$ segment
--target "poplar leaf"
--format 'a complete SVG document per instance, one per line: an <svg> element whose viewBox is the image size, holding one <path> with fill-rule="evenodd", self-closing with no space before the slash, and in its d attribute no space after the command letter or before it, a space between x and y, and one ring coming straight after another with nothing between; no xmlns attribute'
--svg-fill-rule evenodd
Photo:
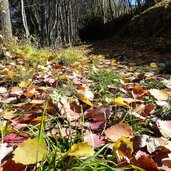
<svg viewBox="0 0 171 171"><path fill-rule="evenodd" d="M93 147L92 147L86 142L79 142L81 143L74 144L71 148L68 154L70 156L88 156L86 157L90 156L93 156L94 154L94 152Z"/></svg>
<svg viewBox="0 0 171 171"><path fill-rule="evenodd" d="M118 97L114 99L113 103L117 105L118 106L128 107L128 104L123 101L125 100L121 97Z"/></svg>
<svg viewBox="0 0 171 171"><path fill-rule="evenodd" d="M14 75L13 71L9 70L8 72L7 70L7 74L10 79L14 79Z"/></svg>
<svg viewBox="0 0 171 171"><path fill-rule="evenodd" d="M28 87L31 83L31 81L30 80L26 80L24 81L23 81L19 83L19 87L24 88Z"/></svg>
<svg viewBox="0 0 171 171"><path fill-rule="evenodd" d="M155 64L157 63L150 63L150 67L153 68L157 68L159 67Z"/></svg>
<svg viewBox="0 0 171 171"><path fill-rule="evenodd" d="M129 139L131 138L127 138L123 136L115 142L113 148L113 150L118 152L120 157L128 156L126 157L130 158L132 157L133 147L133 142Z"/></svg>
<svg viewBox="0 0 171 171"><path fill-rule="evenodd" d="M79 94L79 99L86 104L92 107L93 107L93 105L90 101L85 95L81 94Z"/></svg>
<svg viewBox="0 0 171 171"><path fill-rule="evenodd" d="M33 138L35 139L28 139L23 142L20 146L18 146L13 153L14 156L13 159L16 163L21 163L25 165L34 164L37 162L42 161L42 160L46 155L47 148L46 144L44 140L41 140L39 144L38 142L38 138Z"/></svg>
<svg viewBox="0 0 171 171"><path fill-rule="evenodd" d="M169 95L166 91L162 90L154 89L150 89L149 91L152 96L154 96L154 99L155 97L158 101L163 100L168 100L169 96Z"/></svg>

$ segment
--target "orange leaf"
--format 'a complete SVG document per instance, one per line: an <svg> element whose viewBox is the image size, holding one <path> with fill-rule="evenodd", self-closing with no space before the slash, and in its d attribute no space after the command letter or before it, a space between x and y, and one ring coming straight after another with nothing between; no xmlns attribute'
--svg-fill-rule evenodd
<svg viewBox="0 0 171 171"><path fill-rule="evenodd" d="M8 70L7 73L7 74L10 79L14 79L14 74L12 70Z"/></svg>
<svg viewBox="0 0 171 171"><path fill-rule="evenodd" d="M93 105L87 97L82 94L79 94L79 99L86 104L92 107L93 107Z"/></svg>
<svg viewBox="0 0 171 171"><path fill-rule="evenodd" d="M116 141L123 136L126 137L130 137L132 134L132 127L131 127L128 125L124 123L121 123L114 125L107 129L106 129L105 133L106 137L114 142Z"/></svg>

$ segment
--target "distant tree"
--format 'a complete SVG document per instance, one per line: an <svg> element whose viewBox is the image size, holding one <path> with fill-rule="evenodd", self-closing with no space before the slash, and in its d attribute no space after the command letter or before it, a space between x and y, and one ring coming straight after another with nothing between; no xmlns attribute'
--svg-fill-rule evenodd
<svg viewBox="0 0 171 171"><path fill-rule="evenodd" d="M8 37L12 37L12 31L11 22L10 15L9 4L8 0L0 0L0 28L2 31L2 33L3 35Z"/></svg>

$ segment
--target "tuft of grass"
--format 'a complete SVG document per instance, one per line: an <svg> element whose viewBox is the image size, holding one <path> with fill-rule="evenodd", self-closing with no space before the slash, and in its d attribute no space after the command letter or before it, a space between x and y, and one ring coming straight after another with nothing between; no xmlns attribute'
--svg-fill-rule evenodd
<svg viewBox="0 0 171 171"><path fill-rule="evenodd" d="M63 64L69 66L75 63L76 62L80 62L84 57L84 52L83 50L75 49L70 47L70 48L65 49L58 52L57 57L58 63Z"/></svg>
<svg viewBox="0 0 171 171"><path fill-rule="evenodd" d="M148 89L154 89L152 88L162 89L166 88L165 84L163 83L161 79L154 79L150 80L144 80L141 82L142 86Z"/></svg>
<svg viewBox="0 0 171 171"><path fill-rule="evenodd" d="M119 78L116 74L115 76L111 71L109 71L102 69L98 69L100 70L95 70L89 77L89 79L94 81L94 84L92 86L93 90L98 93L105 94L111 93L109 91L108 85L113 85L113 84L117 85L119 82Z"/></svg>

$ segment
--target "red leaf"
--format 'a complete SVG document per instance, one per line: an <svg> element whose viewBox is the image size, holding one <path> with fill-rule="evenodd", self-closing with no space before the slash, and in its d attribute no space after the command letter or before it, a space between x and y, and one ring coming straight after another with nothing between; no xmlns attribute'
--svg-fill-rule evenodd
<svg viewBox="0 0 171 171"><path fill-rule="evenodd" d="M104 127L104 123L106 122L103 121L99 121L101 122L94 122L90 124L90 125L91 130L98 130L99 128L103 128Z"/></svg>
<svg viewBox="0 0 171 171"><path fill-rule="evenodd" d="M90 131L90 133L86 133L84 136L84 142L89 142L87 143L93 147L99 147L103 144L105 143L104 138L103 136L100 136L96 134L92 134Z"/></svg>
<svg viewBox="0 0 171 171"><path fill-rule="evenodd" d="M0 171L24 171L25 169L24 170L24 165L20 164L21 163L16 163L12 160L8 160L6 161L0 165Z"/></svg>
<svg viewBox="0 0 171 171"><path fill-rule="evenodd" d="M108 119L111 113L110 108L110 106L106 105L102 105L98 107L91 115L91 117L92 117L94 121L104 121Z"/></svg>
<svg viewBox="0 0 171 171"><path fill-rule="evenodd" d="M17 135L16 133L11 133L7 135L6 135L4 139L4 143L5 142L12 145L18 145L22 143L22 142L30 137L29 135L25 133L21 133Z"/></svg>
<svg viewBox="0 0 171 171"><path fill-rule="evenodd" d="M138 151L136 155L131 161L131 163L146 170L147 171L159 171L158 168L157 162L156 164L153 159L144 152L140 151Z"/></svg>
<svg viewBox="0 0 171 171"><path fill-rule="evenodd" d="M114 142L116 141L123 136L128 137L130 137L132 134L132 127L131 127L128 125L124 123L121 123L114 125L107 129L106 129L105 133L106 137Z"/></svg>

